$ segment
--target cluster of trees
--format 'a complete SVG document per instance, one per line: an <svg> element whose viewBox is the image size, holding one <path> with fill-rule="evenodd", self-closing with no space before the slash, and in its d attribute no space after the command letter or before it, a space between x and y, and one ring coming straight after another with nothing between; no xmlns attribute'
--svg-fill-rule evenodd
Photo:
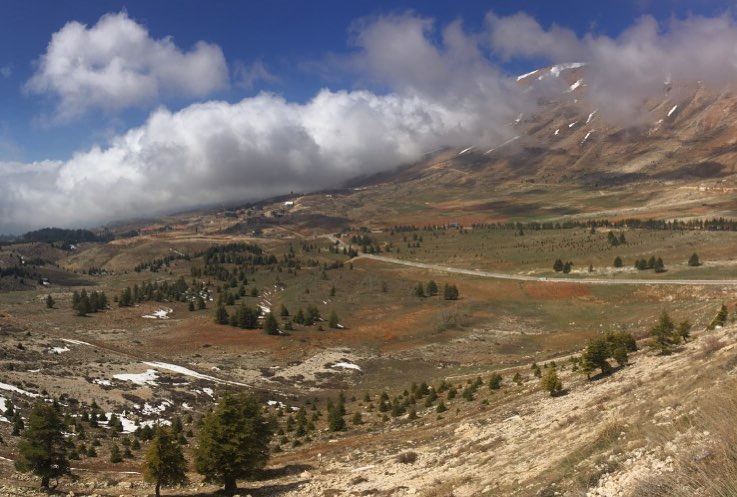
<svg viewBox="0 0 737 497"><path fill-rule="evenodd" d="M624 232L620 232L618 237L612 230L607 233L607 242L612 246L618 246L627 243ZM595 229L592 225L592 231Z"/></svg>
<svg viewBox="0 0 737 497"><path fill-rule="evenodd" d="M168 268L171 263L177 260L190 260L190 256L179 252L175 252L164 257L141 263L134 267L134 271L138 273L148 270L150 272L158 272L163 268Z"/></svg>
<svg viewBox="0 0 737 497"><path fill-rule="evenodd" d="M132 287L126 287L116 299L120 307L129 307L141 302L150 301L162 302L167 301L194 301L199 309L205 309L205 302L203 296L206 292L204 285L195 281L190 285L185 280L183 276L172 282L168 281L158 282L150 282L140 285L136 284Z"/></svg>
<svg viewBox="0 0 737 497"><path fill-rule="evenodd" d="M662 354L667 354L671 352L673 347L688 340L692 326L688 320L685 320L676 325L672 320L666 311L662 311L657 323L650 329L651 345L655 348Z"/></svg>
<svg viewBox="0 0 737 497"><path fill-rule="evenodd" d="M570 273L574 263L569 261L564 263L561 259L557 258L553 264L553 268L555 272L562 272L566 274Z"/></svg>
<svg viewBox="0 0 737 497"><path fill-rule="evenodd" d="M106 242L112 240L114 237L111 232L105 232L99 235L88 230L80 229L44 228L38 230L27 232L22 237L23 241L30 242L53 243L58 243L75 244L85 242Z"/></svg>
<svg viewBox="0 0 737 497"><path fill-rule="evenodd" d="M636 261L634 267L638 270L644 270L653 269L657 273L661 273L666 271L666 269L662 258L660 257L651 256L648 260L644 259L640 259Z"/></svg>
<svg viewBox="0 0 737 497"><path fill-rule="evenodd" d="M574 358L574 368L579 369L589 378L594 371L599 369L603 375L610 374L614 369L609 361L611 358L616 362L618 366L625 366L628 361L628 353L638 350L634 336L628 332L618 331L612 331L590 340L583 354L578 358Z"/></svg>
<svg viewBox="0 0 737 497"><path fill-rule="evenodd" d="M421 298L428 297L437 296L439 292L439 288L437 284L434 280L430 280L424 286L421 282L417 284L414 289L414 295ZM446 300L458 300L460 295L457 286L454 284L445 283L443 287L443 298Z"/></svg>
<svg viewBox="0 0 737 497"><path fill-rule="evenodd" d="M95 313L108 307L108 299L104 292L93 291L89 293L84 288L81 292L75 291L72 297L72 309L76 312L78 316L86 316L91 313ZM47 298L47 306L49 306L48 296ZM53 298L51 304L53 308Z"/></svg>
<svg viewBox="0 0 737 497"><path fill-rule="evenodd" d="M255 329L259 327L260 310L246 305L244 301L231 315L221 301L216 308L215 313L215 323L223 325L228 325L244 329Z"/></svg>
<svg viewBox="0 0 737 497"><path fill-rule="evenodd" d="M269 446L273 433L274 424L266 418L258 400L248 394L225 394L212 411L203 418L194 451L194 467L204 477L205 481L221 485L230 493L236 490L237 479L253 479L265 465L270 455ZM18 457L14 465L21 472L32 473L40 478L42 487L49 490L52 481L71 475L69 444L65 436L67 425L58 403L37 402L33 407L28 417L28 423L18 447ZM170 427L159 426L149 429L150 437L143 464L144 479L154 485L158 497L162 486L180 485L186 483L187 462L182 449L182 441L177 432L181 427L181 420L178 429L176 422ZM120 448L114 443L110 450L110 462L119 462L122 458Z"/></svg>

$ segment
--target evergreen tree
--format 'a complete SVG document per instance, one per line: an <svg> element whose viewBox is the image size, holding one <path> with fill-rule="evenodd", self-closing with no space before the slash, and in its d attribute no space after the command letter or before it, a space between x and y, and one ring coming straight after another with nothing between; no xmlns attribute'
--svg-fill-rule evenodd
<svg viewBox="0 0 737 497"><path fill-rule="evenodd" d="M661 353L666 353L670 352L671 347L675 342L674 337L675 325L666 311L663 311L660 316L657 324L651 329L650 333L652 337L654 346L659 349Z"/></svg>
<svg viewBox="0 0 737 497"><path fill-rule="evenodd" d="M277 320L272 313L269 312L264 319L264 323L263 328L266 333L270 335L278 335L279 333L278 324Z"/></svg>
<svg viewBox="0 0 737 497"><path fill-rule="evenodd" d="M616 256L613 264L615 268L619 268L623 267L623 261L621 257L620 256Z"/></svg>
<svg viewBox="0 0 737 497"><path fill-rule="evenodd" d="M698 253L693 253L688 260L688 265L694 267L702 265L697 254Z"/></svg>
<svg viewBox="0 0 737 497"><path fill-rule="evenodd" d="M186 473L186 461L181 446L170 429L158 426L155 431L153 438L146 452L143 471L145 481L155 484L155 496L160 497L160 486L169 486L185 484L187 480Z"/></svg>
<svg viewBox="0 0 737 497"><path fill-rule="evenodd" d="M726 324L728 317L729 313L726 305L722 304L717 314L711 322L707 328L707 329L712 330L716 329L717 326L722 327Z"/></svg>
<svg viewBox="0 0 737 497"><path fill-rule="evenodd" d="M589 365L593 368L599 368L602 374L608 374L613 370L607 359L611 356L611 349L610 345L604 337L598 337L591 340L583 354L582 359L585 364Z"/></svg>
<svg viewBox="0 0 737 497"><path fill-rule="evenodd" d="M55 301L51 295L50 294L46 297L45 301L46 307L49 309L53 309L55 304Z"/></svg>
<svg viewBox="0 0 737 497"><path fill-rule="evenodd" d="M421 298L425 297L425 293L423 287L421 283L418 283L415 288L414 293L417 297Z"/></svg>
<svg viewBox="0 0 737 497"><path fill-rule="evenodd" d="M559 272L563 271L564 265L561 259L556 259L554 263L553 268L555 272Z"/></svg>
<svg viewBox="0 0 737 497"><path fill-rule="evenodd" d="M64 430L64 424L56 409L40 401L33 408L28 418L28 428L23 434L23 438L18 447L18 457L15 463L15 468L22 472L31 472L41 478L41 485L45 490L49 488L50 481L71 474L66 452L66 442L63 434Z"/></svg>
<svg viewBox="0 0 737 497"><path fill-rule="evenodd" d="M426 294L429 296L436 296L439 290L437 285L435 281L431 280L427 283L426 288Z"/></svg>
<svg viewBox="0 0 737 497"><path fill-rule="evenodd" d="M195 463L197 471L205 477L205 481L224 485L225 491L231 493L236 490L236 481L240 478L250 479L256 476L258 471L267 463L269 455L269 445L272 435L272 427L263 414L262 407L255 397L245 394L226 394L211 413L204 417L198 436L198 444L195 450Z"/></svg>
<svg viewBox="0 0 737 497"><path fill-rule="evenodd" d="M110 456L109 461L114 464L116 464L122 462L122 456L119 448L117 444L113 443L110 450Z"/></svg>
<svg viewBox="0 0 737 497"><path fill-rule="evenodd" d="M679 337L685 342L690 338L690 333L692 326L689 320L683 320L677 327L676 332Z"/></svg>
<svg viewBox="0 0 737 497"><path fill-rule="evenodd" d="M443 295L445 300L458 300L459 294L458 288L454 285L448 284L444 284L444 293Z"/></svg>
<svg viewBox="0 0 737 497"><path fill-rule="evenodd" d="M656 273L660 273L665 272L665 267L662 258L658 257L655 262L655 263L653 267Z"/></svg>
<svg viewBox="0 0 737 497"><path fill-rule="evenodd" d="M561 382L557 375L556 369L553 367L548 367L545 372L541 379L541 386L543 390L548 391L551 396L555 396L559 395L562 391L563 387Z"/></svg>
<svg viewBox="0 0 737 497"><path fill-rule="evenodd" d="M229 323L229 316L227 311L221 303L216 309L215 318L215 323L223 325Z"/></svg>
<svg viewBox="0 0 737 497"><path fill-rule="evenodd" d="M340 326L339 319L337 313L333 310L330 315L328 320L328 324L330 328L336 329L341 327Z"/></svg>

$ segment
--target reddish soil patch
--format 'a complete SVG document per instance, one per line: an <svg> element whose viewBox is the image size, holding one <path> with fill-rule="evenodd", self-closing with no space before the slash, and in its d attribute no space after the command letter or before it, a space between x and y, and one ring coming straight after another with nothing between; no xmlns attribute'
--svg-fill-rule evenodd
<svg viewBox="0 0 737 497"><path fill-rule="evenodd" d="M571 283L535 282L525 285L525 291L530 298L539 299L567 299L575 297L585 297L591 295L590 289L587 285Z"/></svg>

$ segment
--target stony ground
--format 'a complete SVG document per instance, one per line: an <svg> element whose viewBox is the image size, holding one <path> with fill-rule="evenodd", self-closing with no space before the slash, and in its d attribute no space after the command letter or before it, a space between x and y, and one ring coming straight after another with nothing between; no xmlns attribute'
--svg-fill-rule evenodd
<svg viewBox="0 0 737 497"><path fill-rule="evenodd" d="M632 496L640 484L656 475L673 471L679 459L710 446L710 434L685 421L698 415L703 399L726 390L734 374L736 326L732 325L720 330L697 332L694 339L669 356L660 356L645 348L632 356L630 365L605 378L589 381L566 366L561 374L567 394L553 398L540 391L531 376L520 389L492 393L488 403L471 402L440 417L428 415L381 430L344 435L276 456L264 482L243 483L242 495L283 497L357 495L394 496L408 495L452 497L506 495ZM62 482L63 491L74 495L141 496L149 494L152 488L140 482L140 475L133 471L102 473L79 471L79 483ZM2 460L0 466L3 475L0 495L42 495L33 488L36 482L13 471L10 461ZM170 495L213 495L215 488L198 484L198 476L193 474L191 487L169 490Z"/></svg>

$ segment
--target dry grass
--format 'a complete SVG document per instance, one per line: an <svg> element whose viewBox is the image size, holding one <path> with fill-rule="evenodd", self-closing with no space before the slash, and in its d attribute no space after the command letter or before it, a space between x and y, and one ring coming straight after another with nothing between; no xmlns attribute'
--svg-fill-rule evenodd
<svg viewBox="0 0 737 497"><path fill-rule="evenodd" d="M700 350L700 354L703 359L712 355L717 351L723 348L725 344L719 337L710 334L703 337L701 341Z"/></svg>
<svg viewBox="0 0 737 497"><path fill-rule="evenodd" d="M694 419L692 429L694 433L706 435L707 441L696 445L688 452L681 454L676 462L674 472L665 476L654 476L640 482L632 494L641 497L689 497L697 495L704 497L737 497L737 424L734 420L737 409L737 382L731 381L720 385L718 391L713 392L701 402L700 412Z"/></svg>

